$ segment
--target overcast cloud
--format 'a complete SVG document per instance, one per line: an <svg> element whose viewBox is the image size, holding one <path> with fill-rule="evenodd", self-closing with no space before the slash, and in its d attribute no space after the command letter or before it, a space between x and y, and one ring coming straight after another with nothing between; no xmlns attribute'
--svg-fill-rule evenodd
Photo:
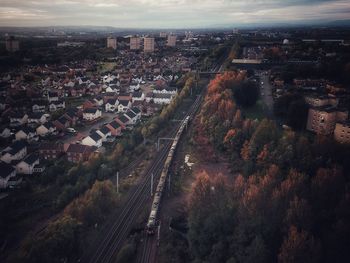
<svg viewBox="0 0 350 263"><path fill-rule="evenodd" d="M256 23L270 23L279 22L286 23L341 20L350 19L350 1L346 0L210 0L99 0L38 0L34 1L28 0L0 0L0 26L26 26L87 25L142 28L149 27L177 28L190 27L202 27L228 24L233 25Z"/></svg>

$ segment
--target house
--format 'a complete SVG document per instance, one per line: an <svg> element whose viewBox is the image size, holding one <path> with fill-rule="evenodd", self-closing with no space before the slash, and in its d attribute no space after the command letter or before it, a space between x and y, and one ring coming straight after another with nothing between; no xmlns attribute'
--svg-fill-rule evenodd
<svg viewBox="0 0 350 263"><path fill-rule="evenodd" d="M11 134L11 130L7 127L5 127L0 133L0 137L5 139L10 137L12 133Z"/></svg>
<svg viewBox="0 0 350 263"><path fill-rule="evenodd" d="M52 112L66 108L65 107L65 101L61 100L57 100L59 101L54 101L50 102L49 107L49 111Z"/></svg>
<svg viewBox="0 0 350 263"><path fill-rule="evenodd" d="M58 92L54 92L50 91L48 93L48 101L50 102L54 101L58 101L59 99Z"/></svg>
<svg viewBox="0 0 350 263"><path fill-rule="evenodd" d="M108 127L104 126L100 128L101 129L96 130L96 134L97 132L102 138L102 142L105 142L107 137L112 135L110 129Z"/></svg>
<svg viewBox="0 0 350 263"><path fill-rule="evenodd" d="M88 99L90 100L86 100L83 104L83 108L84 110L90 108L94 108L98 106L96 101L92 99Z"/></svg>
<svg viewBox="0 0 350 263"><path fill-rule="evenodd" d="M31 140L35 140L36 135L36 130L32 128L28 127L24 127L17 131L16 135L15 133L15 138L17 141L21 140L25 140L29 141Z"/></svg>
<svg viewBox="0 0 350 263"><path fill-rule="evenodd" d="M96 108L88 108L83 111L83 119L88 121L92 121L96 120L102 116L102 114L101 110L100 110Z"/></svg>
<svg viewBox="0 0 350 263"><path fill-rule="evenodd" d="M130 121L126 116L122 115L118 116L117 118L113 119L120 124L123 130L124 129L125 129L127 125L128 125Z"/></svg>
<svg viewBox="0 0 350 263"><path fill-rule="evenodd" d="M70 122L65 116L61 116L61 117L53 122L53 123L55 126L57 130L63 131L67 129L69 126L70 128Z"/></svg>
<svg viewBox="0 0 350 263"><path fill-rule="evenodd" d="M42 158L46 160L49 159L55 159L62 155L64 153L63 144L61 143L41 143L41 144L39 147L39 153Z"/></svg>
<svg viewBox="0 0 350 263"><path fill-rule="evenodd" d="M21 174L25 174L29 175L34 173L35 171L35 167L39 165L39 156L36 154L31 154L21 161L16 165L16 169L17 173Z"/></svg>
<svg viewBox="0 0 350 263"><path fill-rule="evenodd" d="M137 91L139 92L134 92L132 95L132 101L133 103L137 101L144 101L145 99L145 94L143 92Z"/></svg>
<svg viewBox="0 0 350 263"><path fill-rule="evenodd" d="M49 117L49 114L37 113L29 113L28 116L28 123L31 124L42 124L47 122Z"/></svg>
<svg viewBox="0 0 350 263"><path fill-rule="evenodd" d="M126 112L131 106L131 102L128 100L119 100L118 111L119 112Z"/></svg>
<svg viewBox="0 0 350 263"><path fill-rule="evenodd" d="M101 97L97 97L93 99L95 102L95 103L98 107L102 106L104 102L103 103L103 98Z"/></svg>
<svg viewBox="0 0 350 263"><path fill-rule="evenodd" d="M22 182L22 177L17 175L16 176L10 177L10 179L8 181L8 187L11 188L15 188L19 186ZM15 170L14 167L13 169Z"/></svg>
<svg viewBox="0 0 350 263"><path fill-rule="evenodd" d="M170 104L170 103L174 96L173 94L165 93L154 93L153 96L153 102L157 104Z"/></svg>
<svg viewBox="0 0 350 263"><path fill-rule="evenodd" d="M27 114L19 113L14 113L10 115L10 126L14 127L19 126L26 124L28 120L28 116Z"/></svg>
<svg viewBox="0 0 350 263"><path fill-rule="evenodd" d="M136 115L137 120L140 120L141 118L141 114L142 114L140 109L136 107L132 107L130 110Z"/></svg>
<svg viewBox="0 0 350 263"><path fill-rule="evenodd" d="M117 99L108 99L105 105L105 108L106 112L115 112L113 111L118 110L118 106L119 102Z"/></svg>
<svg viewBox="0 0 350 263"><path fill-rule="evenodd" d="M46 136L50 134L53 134L57 132L57 128L56 127L52 122L48 122L43 124L36 128L36 134L40 136Z"/></svg>
<svg viewBox="0 0 350 263"><path fill-rule="evenodd" d="M45 112L46 111L47 103L47 102L42 101L39 101L35 102L32 106L32 112L37 113L41 112Z"/></svg>
<svg viewBox="0 0 350 263"><path fill-rule="evenodd" d="M0 177L0 189L3 189L8 187L9 185L8 183L11 178L16 176L16 169L11 166L10 164L2 162L0 162L0 172L1 170Z"/></svg>
<svg viewBox="0 0 350 263"><path fill-rule="evenodd" d="M97 148L89 146L78 144L70 144L68 147L66 152L67 156L67 160L71 162L77 163L81 161L87 161L95 150Z"/></svg>
<svg viewBox="0 0 350 263"><path fill-rule="evenodd" d="M96 132L92 132L89 136L85 137L82 141L82 144L85 145L90 146L94 146L98 148L102 146L102 136L100 135Z"/></svg>
<svg viewBox="0 0 350 263"><path fill-rule="evenodd" d="M72 109L74 108L67 110L63 116L65 117L67 117L65 118L69 120L71 126L75 126L77 123L79 119L79 113L77 109Z"/></svg>
<svg viewBox="0 0 350 263"><path fill-rule="evenodd" d="M164 94L170 94L175 95L177 92L177 88L175 87L164 86L163 88L163 86L159 87L160 86L156 87L153 91L153 93Z"/></svg>
<svg viewBox="0 0 350 263"><path fill-rule="evenodd" d="M118 97L119 100L124 100L128 101L132 100L132 96L131 93L120 93Z"/></svg>
<svg viewBox="0 0 350 263"><path fill-rule="evenodd" d="M137 118L136 114L131 111L130 109L129 111L127 111L124 115L125 117L129 119L129 123L127 124L134 125L135 125L138 119Z"/></svg>
<svg viewBox="0 0 350 263"><path fill-rule="evenodd" d="M5 162L6 163L10 163L13 161L17 161L22 159L26 156L27 152L27 146L25 142L23 141L15 141L11 146L4 149L1 154L1 161Z"/></svg>
<svg viewBox="0 0 350 263"><path fill-rule="evenodd" d="M113 121L107 124L106 125L107 128L111 131L111 135L116 136L120 136L121 134L122 129L121 125L117 122L115 121Z"/></svg>

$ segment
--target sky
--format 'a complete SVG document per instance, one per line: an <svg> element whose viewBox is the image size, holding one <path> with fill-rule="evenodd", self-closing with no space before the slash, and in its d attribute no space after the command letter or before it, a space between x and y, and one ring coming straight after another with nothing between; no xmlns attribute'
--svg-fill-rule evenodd
<svg viewBox="0 0 350 263"><path fill-rule="evenodd" d="M350 20L350 0L210 0L90 0L0 0L0 26L78 26L82 25L103 26L110 26L124 28L198 28L230 25L235 26L254 24L273 24L286 23L290 24Z"/></svg>

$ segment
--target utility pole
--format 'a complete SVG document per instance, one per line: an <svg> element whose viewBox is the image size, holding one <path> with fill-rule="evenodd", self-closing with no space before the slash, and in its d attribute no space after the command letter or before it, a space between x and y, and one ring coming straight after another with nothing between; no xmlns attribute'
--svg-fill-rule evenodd
<svg viewBox="0 0 350 263"><path fill-rule="evenodd" d="M119 171L117 171L117 194L119 194Z"/></svg>
<svg viewBox="0 0 350 263"><path fill-rule="evenodd" d="M151 196L153 196L153 176L154 176L152 172L151 174Z"/></svg>

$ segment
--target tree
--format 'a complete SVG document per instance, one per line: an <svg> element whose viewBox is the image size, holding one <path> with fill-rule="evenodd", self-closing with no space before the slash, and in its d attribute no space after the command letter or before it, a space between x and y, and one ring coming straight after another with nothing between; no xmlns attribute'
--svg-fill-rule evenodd
<svg viewBox="0 0 350 263"><path fill-rule="evenodd" d="M31 242L31 246L29 254L29 262L45 263L48 262L62 262L62 259L72 259L78 253L79 249L79 236L80 222L68 216L65 216L49 224L47 228L36 239Z"/></svg>
<svg viewBox="0 0 350 263"><path fill-rule="evenodd" d="M314 237L307 232L303 230L299 231L295 226L291 226L289 231L288 236L283 242L278 257L278 263L298 263L303 262L308 263L319 262L321 256L320 243L314 239Z"/></svg>
<svg viewBox="0 0 350 263"><path fill-rule="evenodd" d="M234 97L237 103L238 104L244 107L250 107L255 105L257 100L259 97L259 89L256 83L252 81L244 81L242 82L237 84L233 86L233 89Z"/></svg>
<svg viewBox="0 0 350 263"><path fill-rule="evenodd" d="M305 129L308 113L309 107L308 105L303 98L291 102L288 107L287 118L287 124L294 129L299 130Z"/></svg>
<svg viewBox="0 0 350 263"><path fill-rule="evenodd" d="M293 225L297 227L299 229L311 230L312 222L312 209L307 200L299 197L295 196L293 200L290 201L288 210L287 211L286 216L284 220L285 223L288 228Z"/></svg>

